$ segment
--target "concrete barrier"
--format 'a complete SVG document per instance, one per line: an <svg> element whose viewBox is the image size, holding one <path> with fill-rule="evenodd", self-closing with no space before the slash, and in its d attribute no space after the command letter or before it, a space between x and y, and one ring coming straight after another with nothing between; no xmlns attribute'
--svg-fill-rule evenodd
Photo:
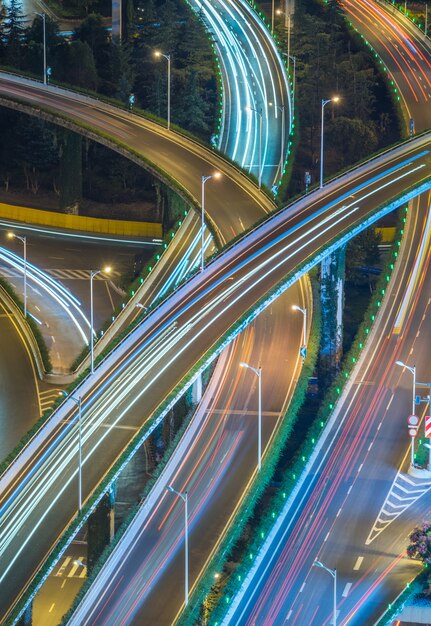
<svg viewBox="0 0 431 626"><path fill-rule="evenodd" d="M141 237L162 238L162 225L158 223L108 219L89 217L36 209L32 208L0 203L0 218L21 222L46 226L63 229L92 232L103 234L120 235L136 237Z"/></svg>

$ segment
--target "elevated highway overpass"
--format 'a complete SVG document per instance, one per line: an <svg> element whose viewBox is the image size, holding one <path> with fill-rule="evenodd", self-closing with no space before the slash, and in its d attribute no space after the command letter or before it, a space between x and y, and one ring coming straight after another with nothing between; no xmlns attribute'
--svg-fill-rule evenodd
<svg viewBox="0 0 431 626"><path fill-rule="evenodd" d="M167 411L197 370L205 365L264 307L333 249L386 213L431 187L431 134L427 133L401 145L349 172L276 214L213 261L204 272L191 279L141 323L99 367L94 377L87 379L74 391L83 398L84 493L86 500L127 445L137 445L143 432ZM2 478L0 545L5 566L0 576L2 589L1 618L9 614L20 591L25 588L63 530L76 515L76 466L77 444L76 408L69 399L59 408L41 434L26 451L26 463L16 463Z"/></svg>

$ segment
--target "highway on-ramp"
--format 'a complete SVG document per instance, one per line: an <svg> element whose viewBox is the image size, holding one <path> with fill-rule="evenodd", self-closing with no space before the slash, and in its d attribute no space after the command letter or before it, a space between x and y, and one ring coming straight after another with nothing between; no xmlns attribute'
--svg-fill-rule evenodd
<svg viewBox="0 0 431 626"><path fill-rule="evenodd" d="M408 532L428 514L431 508L430 480L408 477L409 449L406 421L411 409L411 379L394 364L397 359L417 366L420 380L429 380L431 375L425 340L430 331L429 211L430 195L426 193L411 203L409 221L398 266L367 349L337 410L323 446L309 467L299 494L290 502L266 546L264 564L257 566L244 596L235 599L225 623L234 624L328 624L332 614L332 582L329 574L313 566L315 558L337 572L337 607L339 624L372 624L418 571L418 564L406 558L405 551ZM429 57L430 45L420 32L397 11L376 2L343 0L342 4L353 23L381 56L400 93L407 118L414 117L417 131L430 125L429 101L430 97Z"/></svg>
<svg viewBox="0 0 431 626"><path fill-rule="evenodd" d="M142 426L198 362L216 345L219 338L228 334L237 320L248 311L253 310L261 299L270 300L269 294L288 276L290 285L310 266L330 250L330 245L344 233L355 232L380 215L431 185L431 136L424 135L366 164L301 200L294 206L279 213L210 264L205 272L193 278L155 311L100 365L94 376L85 381L74 391L83 397L84 493L87 497L137 429ZM23 589L62 530L76 514L76 482L77 428L68 421L77 411L69 399L51 418L50 425L57 421L55 450L51 448L54 435L46 438L47 426L44 432L44 443L18 476L14 465L2 479L1 524L0 543L5 565L0 581L2 587L1 606L2 618L16 601L17 589Z"/></svg>

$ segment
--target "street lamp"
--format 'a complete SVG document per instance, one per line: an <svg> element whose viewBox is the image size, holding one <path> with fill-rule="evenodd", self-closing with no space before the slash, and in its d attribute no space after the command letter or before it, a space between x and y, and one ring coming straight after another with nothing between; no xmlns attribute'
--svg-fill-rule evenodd
<svg viewBox="0 0 431 626"><path fill-rule="evenodd" d="M17 239L23 243L23 255L24 277L24 317L27 318L27 241L26 236L17 235L13 232L9 232L6 236L10 239Z"/></svg>
<svg viewBox="0 0 431 626"><path fill-rule="evenodd" d="M35 12L35 16L36 15L42 18L43 24L43 82L45 86L47 83L47 65L46 42L46 14L44 13Z"/></svg>
<svg viewBox="0 0 431 626"><path fill-rule="evenodd" d="M173 493L182 499L184 503L185 523L185 606L189 605L188 604L188 588L189 584L188 559L188 494L186 490L184 493L175 490L171 485L167 486L167 490Z"/></svg>
<svg viewBox="0 0 431 626"><path fill-rule="evenodd" d="M406 369L412 374L413 378L413 383L412 404L412 415L415 415L415 410L416 410L415 406L416 382L416 366L409 366L404 363L400 361L396 361L396 364Z"/></svg>
<svg viewBox="0 0 431 626"><path fill-rule="evenodd" d="M70 394L65 391L61 391L60 394L71 399L78 407L78 440L79 438L78 447L78 509L81 513L82 505L82 400L81 396L76 397Z"/></svg>
<svg viewBox="0 0 431 626"><path fill-rule="evenodd" d="M170 130L171 96L171 54L165 54L157 50L154 54L158 58L162 57L166 59L168 64L168 86L167 101L168 99L167 106L167 129Z"/></svg>
<svg viewBox="0 0 431 626"><path fill-rule="evenodd" d="M205 270L204 269L204 238L205 216L205 183L212 179L218 179L222 176L220 172L215 172L214 174L206 176L202 175L201 180L201 271Z"/></svg>
<svg viewBox="0 0 431 626"><path fill-rule="evenodd" d="M413 378L413 382L412 405L412 415L414 416L416 407L415 403L416 385L416 366L407 366L404 362L400 361L396 361L396 365L397 365L406 369L412 374ZM415 442L415 438L414 434L411 438L411 466L414 467Z"/></svg>
<svg viewBox="0 0 431 626"><path fill-rule="evenodd" d="M333 625L336 626L337 620L337 570L335 569L333 570L327 567L322 563L317 560L313 562L313 565L321 568L328 572L333 578L334 583L333 596L334 594L333 601Z"/></svg>
<svg viewBox="0 0 431 626"><path fill-rule="evenodd" d="M332 102L337 103L340 99L337 95L331 99L322 99L321 104L321 140L320 163L320 188L324 187L323 186L323 166L324 144L324 108L328 103Z"/></svg>
<svg viewBox="0 0 431 626"><path fill-rule="evenodd" d="M90 348L91 370L91 374L95 373L94 372L94 317L93 294L93 280L95 276L102 272L109 273L111 272L111 268L109 266L101 270L91 270L90 273Z"/></svg>
<svg viewBox="0 0 431 626"><path fill-rule="evenodd" d="M307 322L307 310L304 306L304 309L297 305L293 305L291 309L299 311L303 314L303 347L305 348L307 344L306 332Z"/></svg>
<svg viewBox="0 0 431 626"><path fill-rule="evenodd" d="M246 109L252 112L255 112L259 117L259 162L258 179L258 183L259 189L261 188L262 170L262 127L263 119L262 108L258 109L254 108L250 106Z"/></svg>
<svg viewBox="0 0 431 626"><path fill-rule="evenodd" d="M240 366L248 369L255 373L258 378L258 470L260 473L261 467L261 459L262 437L262 367L255 368L244 362L240 362Z"/></svg>

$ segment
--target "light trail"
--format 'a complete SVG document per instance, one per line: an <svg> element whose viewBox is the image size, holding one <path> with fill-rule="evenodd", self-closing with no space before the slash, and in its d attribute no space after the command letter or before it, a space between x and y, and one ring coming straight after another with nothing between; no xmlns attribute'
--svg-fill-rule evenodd
<svg viewBox="0 0 431 626"><path fill-rule="evenodd" d="M88 344L89 340L83 326L90 328L90 324L81 307L80 301L68 290L63 285L35 266L27 261L26 264L27 280L36 284L65 311L78 331L85 344ZM13 268L23 274L24 272L24 262L22 258L6 249L0 247L0 260Z"/></svg>
<svg viewBox="0 0 431 626"><path fill-rule="evenodd" d="M314 215L314 223L303 233L251 269L235 283L229 285L226 279L243 269L244 261L226 272L220 279L204 289L202 295L192 298L190 302L180 307L174 316L157 333L159 344L151 345L151 338L125 360L119 372L105 382L96 397L100 406L93 399L88 405L84 413L83 428L84 445L94 431L101 426L117 408L118 413L92 448L84 453L84 467L95 452L130 409L181 356L200 336L205 334L219 317L239 302L246 293L268 278L278 267L285 264L302 249L307 247L324 234L343 222L358 210L358 203L417 170L423 168L426 164L420 164L369 191L374 183L389 177L395 169L399 171L413 165L428 152L423 150L418 156L403 162L389 174L385 172L360 186L364 194L349 205L344 205L334 211L331 203ZM48 468L40 466L24 489L14 498L10 499L2 515L11 521L4 524L0 536L0 554L4 553L9 541L14 537L18 527L23 525L35 511L37 506L60 479L62 485L37 523L32 525L32 529L28 536L3 572L0 581L4 579L46 517L65 491L78 471L72 472L68 480L63 479L65 467L71 464L77 453L77 443L70 430L58 445L45 458L51 459ZM248 263L279 243L291 234L290 228L253 255L248 256ZM185 325L175 325L186 312L190 316ZM218 285L223 285L219 294L206 301ZM202 301L198 313L190 314L191 308ZM310 221L311 217L299 222L297 229ZM145 379L152 369L157 370L149 381ZM119 405L128 398L129 394L133 395L124 408ZM247 288L243 287L246 278L251 283ZM187 337L187 341L180 347L180 341ZM103 388L109 392L102 395ZM166 335L161 337L164 327ZM16 515L21 518L18 524Z"/></svg>

